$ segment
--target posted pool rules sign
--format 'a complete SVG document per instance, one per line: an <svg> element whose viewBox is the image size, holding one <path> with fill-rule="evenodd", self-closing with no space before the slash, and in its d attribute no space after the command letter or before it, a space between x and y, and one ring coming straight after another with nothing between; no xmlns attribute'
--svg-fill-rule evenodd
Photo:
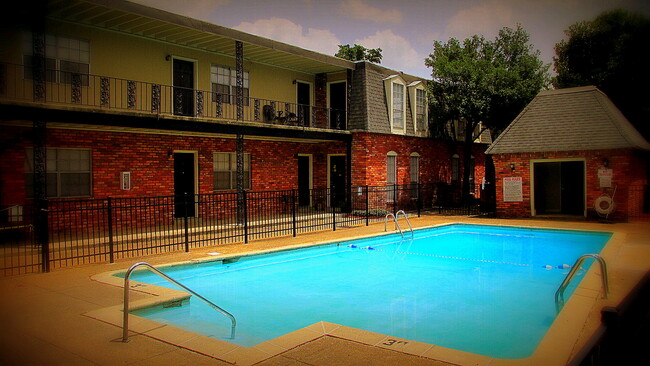
<svg viewBox="0 0 650 366"><path fill-rule="evenodd" d="M523 200L522 177L503 177L503 190L504 202L522 202Z"/></svg>

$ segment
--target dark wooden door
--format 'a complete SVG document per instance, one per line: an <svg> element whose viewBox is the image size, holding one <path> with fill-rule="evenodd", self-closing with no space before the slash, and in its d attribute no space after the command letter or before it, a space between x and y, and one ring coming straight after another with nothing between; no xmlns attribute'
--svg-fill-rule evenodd
<svg viewBox="0 0 650 366"><path fill-rule="evenodd" d="M345 130L346 128L347 104L347 90L345 81L340 83L336 83L330 84L330 128Z"/></svg>
<svg viewBox="0 0 650 366"><path fill-rule="evenodd" d="M332 198L330 202L332 207L341 208L345 207L346 199L346 160L345 156L330 156L330 185Z"/></svg>
<svg viewBox="0 0 650 366"><path fill-rule="evenodd" d="M195 173L194 154L190 153L174 153L174 197L175 217L195 217L195 207L194 203L195 193Z"/></svg>
<svg viewBox="0 0 650 366"><path fill-rule="evenodd" d="M184 116L194 116L194 63L190 61L175 59L173 61L173 81L174 89L173 96L174 100L172 101L174 110L174 114Z"/></svg>
<svg viewBox="0 0 650 366"><path fill-rule="evenodd" d="M301 206L309 206L310 204L310 158L307 156L298 156L298 204Z"/></svg>
<svg viewBox="0 0 650 366"><path fill-rule="evenodd" d="M311 126L311 110L310 106L311 100L311 91L310 84L299 82L297 82L297 93L298 113L299 123L304 126Z"/></svg>

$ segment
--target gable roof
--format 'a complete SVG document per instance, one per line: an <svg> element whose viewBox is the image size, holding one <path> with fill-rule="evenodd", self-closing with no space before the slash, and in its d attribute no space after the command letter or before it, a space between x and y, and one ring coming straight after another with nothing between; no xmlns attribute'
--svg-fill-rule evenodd
<svg viewBox="0 0 650 366"><path fill-rule="evenodd" d="M485 152L489 154L589 150L629 148L633 149L650 150L650 145L603 92L593 86L543 91L536 96Z"/></svg>

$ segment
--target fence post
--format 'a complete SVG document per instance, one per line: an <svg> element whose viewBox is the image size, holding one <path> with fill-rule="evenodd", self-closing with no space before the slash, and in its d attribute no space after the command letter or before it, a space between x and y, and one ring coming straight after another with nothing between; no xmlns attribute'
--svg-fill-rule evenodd
<svg viewBox="0 0 650 366"><path fill-rule="evenodd" d="M41 246L41 252L42 268L43 272L50 272L50 264L49 257L50 259L49 240L49 214L48 199L37 199L35 206L35 234L37 245Z"/></svg>
<svg viewBox="0 0 650 366"><path fill-rule="evenodd" d="M241 207L243 220L244 232L244 244L248 244L249 241L248 236L248 223L247 208L248 204L247 199L247 191L245 190L241 190Z"/></svg>
<svg viewBox="0 0 650 366"><path fill-rule="evenodd" d="M112 202L112 198L108 197L107 201L108 209L108 225L109 247L109 258L110 263L114 263L114 252L113 229L113 217Z"/></svg>
<svg viewBox="0 0 650 366"><path fill-rule="evenodd" d="M393 212L394 214L397 213L397 183L393 184Z"/></svg>
<svg viewBox="0 0 650 366"><path fill-rule="evenodd" d="M188 219L188 211L189 195L186 191L184 194L184 236L185 248L185 252L189 252L189 240Z"/></svg>
<svg viewBox="0 0 650 366"><path fill-rule="evenodd" d="M330 206L332 213L332 219L333 231L336 231L336 219L335 206L335 202L336 196L334 186L331 186L330 191Z"/></svg>
<svg viewBox="0 0 650 366"><path fill-rule="evenodd" d="M418 182L416 187L417 193L417 212L418 218L421 217L421 208L422 204L421 191L421 183Z"/></svg>
<svg viewBox="0 0 650 366"><path fill-rule="evenodd" d="M292 219L293 237L297 237L297 230L296 209L296 200L297 190L293 188L291 195L292 215Z"/></svg>
<svg viewBox="0 0 650 366"><path fill-rule="evenodd" d="M365 186L366 196L366 226L369 226L369 186L367 185Z"/></svg>

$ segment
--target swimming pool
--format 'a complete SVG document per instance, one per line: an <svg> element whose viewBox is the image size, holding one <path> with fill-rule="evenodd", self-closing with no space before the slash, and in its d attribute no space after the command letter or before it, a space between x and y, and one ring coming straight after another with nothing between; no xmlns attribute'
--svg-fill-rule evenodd
<svg viewBox="0 0 650 366"><path fill-rule="evenodd" d="M250 346L320 321L324 321L497 358L522 358L530 355L555 319L554 293L568 271L564 264L572 265L581 254L599 252L610 237L610 233L517 228L459 224L414 231L414 236L394 234L280 253L237 258L221 261L161 268L164 272L232 313L237 319L237 337L229 340L230 321L199 301L188 301L182 306L166 307L160 306L138 310L134 314L244 346ZM141 282L170 287L164 280L146 271L136 271L131 278ZM578 277L566 291L567 299L579 281Z"/></svg>

